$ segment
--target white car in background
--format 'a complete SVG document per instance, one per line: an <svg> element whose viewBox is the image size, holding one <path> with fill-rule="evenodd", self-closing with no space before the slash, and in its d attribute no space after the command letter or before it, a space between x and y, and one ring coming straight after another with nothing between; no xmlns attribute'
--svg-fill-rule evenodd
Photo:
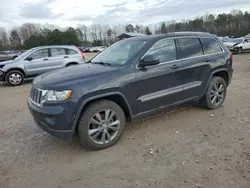
<svg viewBox="0 0 250 188"><path fill-rule="evenodd" d="M224 42L224 44L228 47L230 51L235 52L239 54L243 52L250 51L250 38L231 38L233 39L229 39Z"/></svg>

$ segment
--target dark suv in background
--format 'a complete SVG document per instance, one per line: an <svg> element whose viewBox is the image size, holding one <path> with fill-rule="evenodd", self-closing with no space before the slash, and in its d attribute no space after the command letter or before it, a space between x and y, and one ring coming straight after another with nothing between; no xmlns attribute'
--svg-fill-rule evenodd
<svg viewBox="0 0 250 188"><path fill-rule="evenodd" d="M179 32L160 35L137 37L131 38L117 42L95 57L86 64L59 70L36 77L33 83L28 101L28 105L36 123L45 131L54 136L65 139L71 139L75 133L83 145L88 148L93 149L103 149L114 145L122 135L126 121L129 121L144 117L164 108L194 100L198 100L203 105L207 108L212 109L220 107L225 100L227 88L231 80L233 71L232 66L232 55L230 52L216 36L208 33L190 32Z"/></svg>

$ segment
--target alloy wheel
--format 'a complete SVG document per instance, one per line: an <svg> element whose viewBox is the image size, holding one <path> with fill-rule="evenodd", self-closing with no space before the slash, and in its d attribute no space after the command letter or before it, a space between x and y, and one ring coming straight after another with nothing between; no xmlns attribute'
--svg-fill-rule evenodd
<svg viewBox="0 0 250 188"><path fill-rule="evenodd" d="M12 83L10 84L16 85L20 84L22 80L22 79L21 75L17 73L14 73L9 76L9 81Z"/></svg>
<svg viewBox="0 0 250 188"><path fill-rule="evenodd" d="M212 104L216 106L221 105L219 104L223 103L225 95L225 90L224 85L219 82L215 82L212 86L210 92L210 99Z"/></svg>
<svg viewBox="0 0 250 188"><path fill-rule="evenodd" d="M88 134L91 140L96 143L99 144L106 144L113 140L117 135L120 128L120 121L117 114L114 110L108 109L106 109L94 114L89 123L88 130Z"/></svg>

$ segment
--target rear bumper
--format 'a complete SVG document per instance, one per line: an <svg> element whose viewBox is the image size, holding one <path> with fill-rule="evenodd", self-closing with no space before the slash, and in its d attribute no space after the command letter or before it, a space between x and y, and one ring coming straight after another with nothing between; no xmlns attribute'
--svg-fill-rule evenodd
<svg viewBox="0 0 250 188"><path fill-rule="evenodd" d="M233 73L233 69L229 69L231 70L228 70L228 86L230 84L232 79Z"/></svg>

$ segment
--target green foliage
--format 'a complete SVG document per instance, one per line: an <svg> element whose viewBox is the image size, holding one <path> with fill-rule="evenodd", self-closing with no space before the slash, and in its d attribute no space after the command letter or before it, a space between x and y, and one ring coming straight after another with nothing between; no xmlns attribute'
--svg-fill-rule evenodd
<svg viewBox="0 0 250 188"><path fill-rule="evenodd" d="M79 36L77 32L78 31L73 28L68 28L67 30L63 32L56 29L52 31L50 31L46 30L43 35L39 34L40 35L32 35L31 37L24 41L24 44L27 49L32 48L37 46L46 45L80 45L81 43Z"/></svg>
<svg viewBox="0 0 250 188"><path fill-rule="evenodd" d="M150 27L146 27L145 30L145 34L148 35L152 35L152 33L149 28Z"/></svg>

